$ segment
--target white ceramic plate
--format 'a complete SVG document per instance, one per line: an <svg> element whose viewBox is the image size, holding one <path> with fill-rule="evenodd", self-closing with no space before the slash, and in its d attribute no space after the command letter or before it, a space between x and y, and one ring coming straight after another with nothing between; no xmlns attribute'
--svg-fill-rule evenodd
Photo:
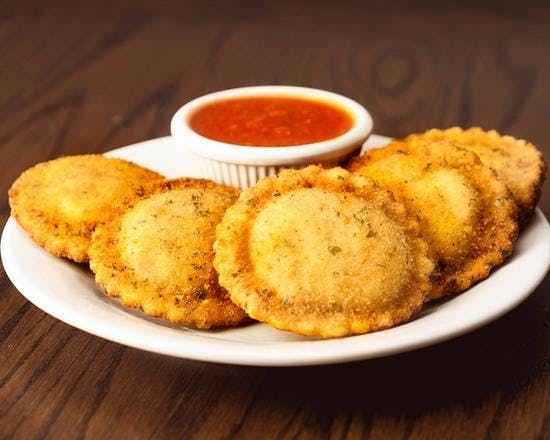
<svg viewBox="0 0 550 440"><path fill-rule="evenodd" d="M370 334L330 340L318 340L276 330L261 323L227 330L203 331L173 326L162 321L145 317L141 312L124 308L115 300L106 297L94 283L92 275L85 265L79 265L50 255L31 241L13 219L8 220L2 235L1 253L5 271L16 287L28 300L49 314L75 327L103 338L129 346L177 357L233 364L280 366L324 364L352 361L389 355L433 344L465 333L483 325L512 309L528 296L544 278L550 262L550 228L543 214L538 209L531 223L518 240L513 256L487 279L461 295L424 310L415 320L394 328ZM140 143L112 151L109 155L128 159L156 170L170 177L185 176L200 177L193 160L169 136ZM388 138L372 135L366 145L375 146L387 142Z"/></svg>

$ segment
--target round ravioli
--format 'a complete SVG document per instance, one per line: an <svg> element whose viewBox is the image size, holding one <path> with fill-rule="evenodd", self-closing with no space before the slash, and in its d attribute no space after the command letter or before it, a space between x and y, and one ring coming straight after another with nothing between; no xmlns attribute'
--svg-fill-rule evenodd
<svg viewBox="0 0 550 440"><path fill-rule="evenodd" d="M434 299L446 294L463 291L477 281L487 277L492 267L501 263L512 251L517 234L516 207L509 191L490 168L482 164L476 154L443 141L435 142L422 142L418 140L411 143L396 141L383 148L370 150L364 155L353 160L349 167L351 171L374 179L379 185L392 191L396 198L404 203L410 214L420 221L424 237L429 245L437 267L432 276L434 286L429 298Z"/></svg>
<svg viewBox="0 0 550 440"><path fill-rule="evenodd" d="M502 136L494 130L486 132L477 127L464 130L458 127L454 127L446 130L432 129L422 134L415 134L406 138L403 142L410 142L418 139L422 141L433 141L446 140L476 153L484 164L494 169L501 181L508 186L518 207L519 219L521 224L526 223L532 215L540 197L546 171L546 166L541 153L534 145L524 140L518 140L511 136Z"/></svg>
<svg viewBox="0 0 550 440"><path fill-rule="evenodd" d="M267 178L242 193L237 203L229 208L217 229L214 264L219 273L220 284L226 288L232 300L240 306L252 317L277 328L311 336L334 337L370 332L393 326L408 320L422 305L430 288L429 278L433 265L427 254L427 246L420 236L418 224L407 216L405 208L386 191L379 188L370 180L338 168L326 171L314 165L301 170L287 170L272 178Z"/></svg>
<svg viewBox="0 0 550 440"><path fill-rule="evenodd" d="M94 233L90 250L90 266L95 275L97 283L105 288L107 295L119 297L124 305L141 308L147 315L164 318L175 324L189 325L201 328L236 325L246 320L246 314L229 300L226 292L218 283L218 277L212 263L214 256L212 246L215 236L215 228L226 210L238 197L238 190L206 180L188 179L179 179L156 183L139 191L139 195L125 203L108 222L99 225Z"/></svg>
<svg viewBox="0 0 550 440"><path fill-rule="evenodd" d="M92 233L98 223L109 217L110 210L123 199L132 195L140 185L148 184L164 177L152 171L129 162L100 155L80 155L64 157L39 164L25 171L14 183L9 191L9 202L12 215L34 241L56 256L66 257L78 262L88 261L88 251Z"/></svg>

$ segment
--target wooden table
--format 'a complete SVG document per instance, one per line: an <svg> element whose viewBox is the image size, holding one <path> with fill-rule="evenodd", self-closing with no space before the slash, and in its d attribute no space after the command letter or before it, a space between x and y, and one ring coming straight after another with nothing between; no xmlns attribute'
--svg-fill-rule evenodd
<svg viewBox="0 0 550 440"><path fill-rule="evenodd" d="M211 91L251 84L291 84L317 87L343 93L365 104L375 117L376 133L398 136L432 127L480 125L530 139L550 156L550 6L543 2L456 6L427 1L418 3L312 2L291 1L236 3L123 0L111 2L0 2L0 174L2 223L8 218L7 189L20 172L31 165L63 154L97 152L168 134L170 116L184 101ZM147 353L108 342L65 325L28 303L0 272L0 438L116 438L368 438L550 438L550 306L548 278L529 299L511 313L477 332L440 345L393 357L345 365L307 368L256 368L206 364ZM540 206L550 215L550 191L547 187Z"/></svg>

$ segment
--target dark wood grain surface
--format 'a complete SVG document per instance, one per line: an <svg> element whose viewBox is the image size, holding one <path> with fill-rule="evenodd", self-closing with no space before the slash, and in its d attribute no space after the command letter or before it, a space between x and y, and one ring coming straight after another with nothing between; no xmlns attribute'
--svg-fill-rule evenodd
<svg viewBox="0 0 550 440"><path fill-rule="evenodd" d="M365 104L373 114L377 133L397 136L433 127L481 125L531 140L550 155L550 4L546 2L508 3L380 2L294 1L264 2L164 1L24 2L0 2L0 211L2 225L8 217L7 189L21 171L35 163L68 153L100 152L169 133L169 120L174 111L187 100L217 89L254 84L291 84L317 87L343 93ZM456 439L493 438L550 439L550 306L548 277L529 299L503 318L471 334L437 346L388 358L343 365L303 368L258 368L217 365L174 359L121 346L78 331L54 319L26 301L0 272L0 438L96 439L163 438L291 438ZM550 216L550 188L546 188L540 207Z"/></svg>

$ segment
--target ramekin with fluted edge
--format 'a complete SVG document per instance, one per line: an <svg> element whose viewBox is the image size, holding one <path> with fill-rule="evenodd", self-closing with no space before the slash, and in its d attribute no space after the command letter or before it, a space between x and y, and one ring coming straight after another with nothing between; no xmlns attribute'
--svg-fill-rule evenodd
<svg viewBox="0 0 550 440"><path fill-rule="evenodd" d="M225 90L205 95L188 102L175 113L171 121L171 135L180 142L181 146L193 154L202 168L203 175L217 182L241 188L246 188L253 185L261 178L274 175L284 168L300 168L313 164L329 167L337 166L353 154L357 153L372 131L373 121L368 111L356 101L338 94L318 89L290 86L255 86ZM191 116L201 107L221 100L250 97L264 97L266 96L293 97L320 101L338 106L349 113L353 121L351 128L340 136L323 141L295 146L274 147L244 146L226 143L206 138L193 130L189 123Z"/></svg>

